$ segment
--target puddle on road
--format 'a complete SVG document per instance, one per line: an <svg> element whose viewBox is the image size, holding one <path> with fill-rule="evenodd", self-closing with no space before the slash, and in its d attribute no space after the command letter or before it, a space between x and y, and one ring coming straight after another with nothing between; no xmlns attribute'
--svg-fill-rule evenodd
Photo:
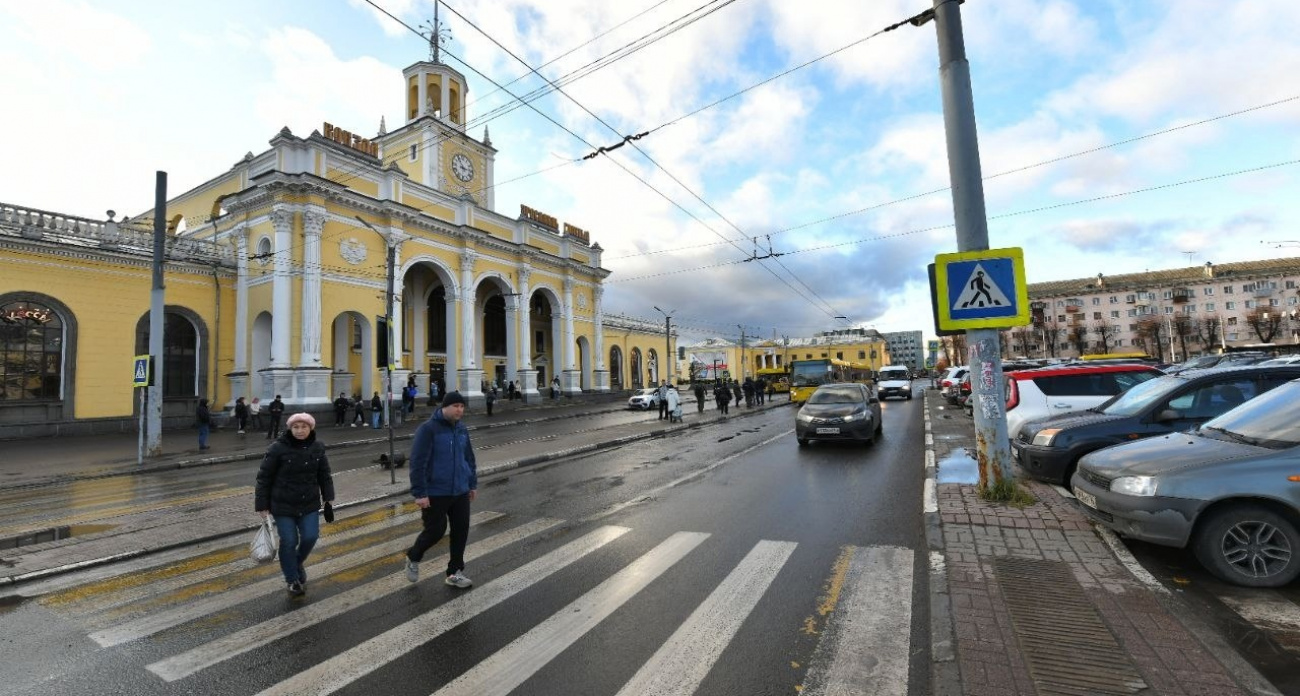
<svg viewBox="0 0 1300 696"><path fill-rule="evenodd" d="M6 538L0 539L0 549L10 549L73 537L98 533L116 528L119 525L91 524L84 524L55 527Z"/></svg>
<svg viewBox="0 0 1300 696"><path fill-rule="evenodd" d="M971 451L965 448L961 448L951 452L936 464L937 470L936 479L938 483L978 484L978 463L971 455Z"/></svg>
<svg viewBox="0 0 1300 696"><path fill-rule="evenodd" d="M27 598L19 595L12 595L12 596L0 598L0 613L6 613L15 609L25 602Z"/></svg>

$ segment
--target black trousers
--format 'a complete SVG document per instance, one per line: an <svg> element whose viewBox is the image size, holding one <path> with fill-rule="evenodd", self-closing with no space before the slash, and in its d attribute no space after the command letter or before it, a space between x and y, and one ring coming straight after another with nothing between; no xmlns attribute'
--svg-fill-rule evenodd
<svg viewBox="0 0 1300 696"><path fill-rule="evenodd" d="M280 422L281 416L277 414L269 414L269 425L267 435L268 439L273 439L278 438L281 433L281 424Z"/></svg>
<svg viewBox="0 0 1300 696"><path fill-rule="evenodd" d="M450 521L450 553L446 574L450 575L465 569L464 553L467 542L471 505L468 494L457 496L444 496L430 497L430 506L421 510L423 529L406 555L409 560L418 563L423 559L425 553L443 537Z"/></svg>
<svg viewBox="0 0 1300 696"><path fill-rule="evenodd" d="M668 418L668 405L666 399L661 399L658 404L659 412L659 419L664 419Z"/></svg>
<svg viewBox="0 0 1300 696"><path fill-rule="evenodd" d="M702 413L704 409L705 401L704 397L697 397L697 412Z"/></svg>

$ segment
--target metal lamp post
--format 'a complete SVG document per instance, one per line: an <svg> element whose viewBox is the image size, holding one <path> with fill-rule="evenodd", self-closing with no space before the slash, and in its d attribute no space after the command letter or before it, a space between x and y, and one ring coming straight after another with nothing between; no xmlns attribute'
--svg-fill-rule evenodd
<svg viewBox="0 0 1300 696"><path fill-rule="evenodd" d="M673 374L676 360L671 354L671 340L670 336L672 315L676 310L666 311L662 310L658 306L654 306L654 309L664 315L665 319L665 358L670 366L667 372L670 382L674 378Z"/></svg>

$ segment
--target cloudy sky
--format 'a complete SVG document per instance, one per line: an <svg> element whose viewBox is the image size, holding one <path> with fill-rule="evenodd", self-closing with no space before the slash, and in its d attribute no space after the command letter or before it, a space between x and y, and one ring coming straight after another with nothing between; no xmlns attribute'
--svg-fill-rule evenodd
<svg viewBox="0 0 1300 696"><path fill-rule="evenodd" d="M934 23L873 34L930 6L930 0L634 0L456 0L441 13L452 34L446 61L469 76L473 135L490 126L499 183L496 210L513 217L522 202L586 229L606 250L606 310L661 320L653 306L675 311L676 323L694 336L803 335L846 325L931 332L925 266L938 253L957 250L944 139ZM1293 255L1300 235L1300 86L1300 4L1289 0L1077 0L969 0L961 6L975 99L991 247L1023 246L1030 282ZM229 0L225 2L112 0L0 0L0 64L4 64L0 202L100 218L107 208L131 215L151 206L154 170L166 170L176 193L224 172L248 151L260 152L283 125L304 136L326 120L362 134L402 122L403 67L428 55L420 38L360 0ZM642 48L533 102L486 121L479 118L544 84L516 56L555 81L629 46ZM375 0L413 26L433 17L430 0ZM646 130L651 134L604 157L582 160L594 148Z"/></svg>

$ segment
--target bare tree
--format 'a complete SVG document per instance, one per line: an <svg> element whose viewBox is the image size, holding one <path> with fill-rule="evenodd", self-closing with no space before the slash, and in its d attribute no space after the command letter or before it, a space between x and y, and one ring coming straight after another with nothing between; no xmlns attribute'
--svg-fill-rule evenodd
<svg viewBox="0 0 1300 696"><path fill-rule="evenodd" d="M1080 356L1088 352L1087 348L1088 326L1081 322L1077 322L1068 328L1067 333L1067 339L1073 346Z"/></svg>
<svg viewBox="0 0 1300 696"><path fill-rule="evenodd" d="M1098 344L1104 354L1109 354L1115 339L1119 332L1119 326L1108 319L1094 320L1091 330L1098 338Z"/></svg>
<svg viewBox="0 0 1300 696"><path fill-rule="evenodd" d="M1221 333L1223 326L1222 318L1217 315L1202 316L1199 320L1194 322L1194 331L1196 340L1204 347L1208 350L1212 349Z"/></svg>
<svg viewBox="0 0 1300 696"><path fill-rule="evenodd" d="M1266 307L1256 307L1246 314L1245 319L1262 343L1271 343L1278 333L1284 315L1279 310Z"/></svg>
<svg viewBox="0 0 1300 696"><path fill-rule="evenodd" d="M1031 326L1015 327L1008 332L1008 343L1012 348L1013 354L1025 357L1031 357L1031 346L1036 332Z"/></svg>
<svg viewBox="0 0 1300 696"><path fill-rule="evenodd" d="M1041 332L1050 356L1057 357L1058 346L1058 342L1065 328L1063 324L1057 320L1055 316L1051 315L1046 317L1040 327Z"/></svg>
<svg viewBox="0 0 1300 696"><path fill-rule="evenodd" d="M1187 339L1195 333L1194 320L1187 314L1179 313L1172 316L1171 326L1175 336L1179 341L1182 356L1184 360L1188 359L1189 355L1187 348Z"/></svg>
<svg viewBox="0 0 1300 696"><path fill-rule="evenodd" d="M1158 361L1164 362L1162 335L1164 328L1163 320L1154 316L1148 316L1138 320L1135 333L1142 342L1143 349L1148 353L1154 353Z"/></svg>

